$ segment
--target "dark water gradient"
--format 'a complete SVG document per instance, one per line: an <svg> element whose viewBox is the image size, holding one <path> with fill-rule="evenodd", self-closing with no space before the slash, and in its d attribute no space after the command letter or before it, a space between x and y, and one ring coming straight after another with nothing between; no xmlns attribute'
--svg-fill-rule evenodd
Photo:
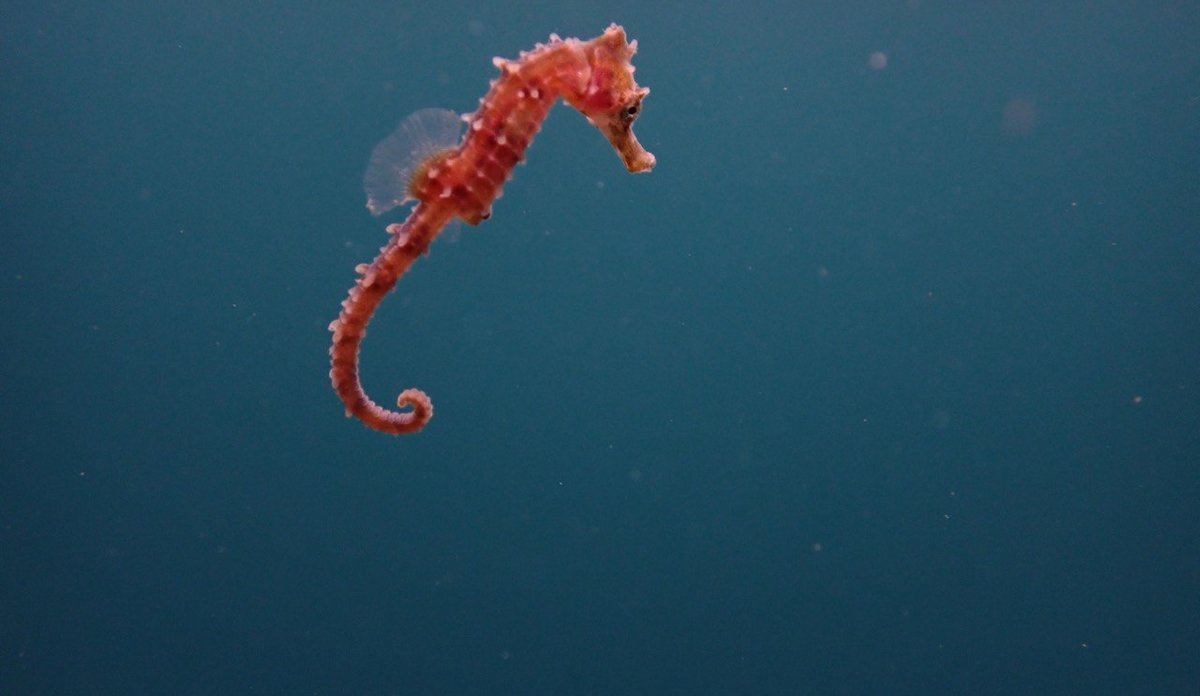
<svg viewBox="0 0 1200 696"><path fill-rule="evenodd" d="M1200 399L1200 64L1194 3L926 2L721 6L570 3L5 3L0 12L0 319L4 328L0 442L0 694L810 693L1185 694L1200 688ZM364 348L364 382L382 400L413 384L432 394L438 413L422 435L395 440L346 421L327 381L328 325L355 274L384 240L383 223L366 213L360 181L371 147L416 108L472 109L493 74L492 55L512 56L553 32L591 37L616 19L640 42L638 81L653 88L637 130L660 164L650 176L629 177L607 144L571 110L556 108L488 223L439 242L384 304Z"/></svg>

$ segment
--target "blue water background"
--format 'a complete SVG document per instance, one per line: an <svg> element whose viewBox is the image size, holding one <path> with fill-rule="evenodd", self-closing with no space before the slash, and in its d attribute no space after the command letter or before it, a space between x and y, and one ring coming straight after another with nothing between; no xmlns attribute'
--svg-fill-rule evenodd
<svg viewBox="0 0 1200 696"><path fill-rule="evenodd" d="M6 2L0 10L0 310L4 357L0 385L0 694L1192 694L1200 692L1200 17L1194 2L545 3ZM362 356L366 389L384 404L410 385L429 391L438 411L425 433L395 440L346 419L328 383L328 326L355 275L386 237L365 209L360 179L372 146L418 107L472 110L494 75L492 56L512 57L553 32L591 38L615 20L640 42L637 78L653 90L636 130L660 163L651 175L629 176L602 137L567 106L556 107L488 223L440 238L377 314Z"/></svg>

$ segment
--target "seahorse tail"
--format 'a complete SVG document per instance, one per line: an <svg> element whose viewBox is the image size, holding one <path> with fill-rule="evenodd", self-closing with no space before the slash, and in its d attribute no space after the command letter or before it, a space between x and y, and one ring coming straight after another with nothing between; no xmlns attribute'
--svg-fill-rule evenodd
<svg viewBox="0 0 1200 696"><path fill-rule="evenodd" d="M393 289L399 278L420 252L405 249L403 236L395 233L373 264L362 264L358 267L361 277L343 301L341 315L328 327L333 334L330 377L333 387L345 405L347 417L357 417L369 428L395 435L415 433L421 430L433 416L431 399L419 389L407 389L398 396L397 404L400 409L411 407L412 411L392 411L379 405L367 396L361 384L359 373L359 356L367 325L384 296Z"/></svg>

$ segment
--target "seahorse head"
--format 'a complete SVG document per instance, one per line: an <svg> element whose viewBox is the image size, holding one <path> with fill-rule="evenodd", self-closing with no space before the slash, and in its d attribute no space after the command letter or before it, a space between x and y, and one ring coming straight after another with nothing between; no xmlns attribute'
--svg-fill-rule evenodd
<svg viewBox="0 0 1200 696"><path fill-rule="evenodd" d="M637 49L637 41L628 42L623 28L613 23L601 36L581 44L590 69L586 86L578 93L564 95L565 100L587 117L590 123L603 133L619 154L628 170L633 173L648 172L655 166L655 157L641 146L633 132L632 126L641 111L643 99L651 92L648 88L638 86L633 75L635 71L631 61Z"/></svg>

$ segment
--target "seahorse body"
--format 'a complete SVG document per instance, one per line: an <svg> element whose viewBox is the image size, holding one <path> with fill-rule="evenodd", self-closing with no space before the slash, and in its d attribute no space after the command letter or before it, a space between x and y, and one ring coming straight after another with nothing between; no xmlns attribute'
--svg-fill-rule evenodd
<svg viewBox="0 0 1200 696"><path fill-rule="evenodd" d="M358 266L359 278L342 305L340 316L329 327L333 334L330 379L349 416L356 416L370 428L397 435L420 431L433 415L432 401L418 389L406 389L396 401L401 409L411 407L411 411L393 411L379 406L366 395L359 380L358 357L368 322L382 300L418 257L424 254L445 225L457 216L473 226L490 217L492 207L553 105L560 97L583 114L607 137L631 173L649 172L655 164L655 157L641 146L631 129L649 89L637 86L631 61L638 43L627 41L623 28L613 23L600 37L587 41L554 37L514 60L493 59L501 73L468 121L467 132L458 148L433 156L417 170L409 184L409 193L418 203L405 222L388 226L390 238L372 263Z"/></svg>

